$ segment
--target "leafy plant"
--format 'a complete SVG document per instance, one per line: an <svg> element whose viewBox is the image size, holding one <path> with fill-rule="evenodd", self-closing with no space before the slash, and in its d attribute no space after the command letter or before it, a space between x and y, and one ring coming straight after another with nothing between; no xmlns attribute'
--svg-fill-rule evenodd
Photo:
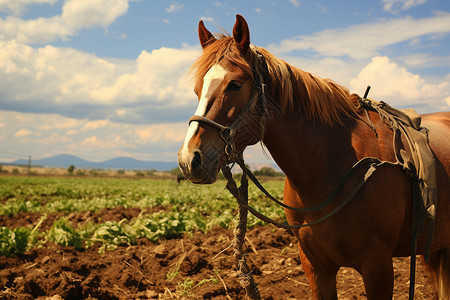
<svg viewBox="0 0 450 300"><path fill-rule="evenodd" d="M61 218L54 222L48 234L49 240L57 244L65 246L72 246L78 250L82 248L82 242L80 234L75 230L69 222L67 218Z"/></svg>
<svg viewBox="0 0 450 300"><path fill-rule="evenodd" d="M27 250L28 243L28 239L30 235L30 230L23 228L17 228L13 230L6 227L0 227L0 255L8 257L15 254L22 253Z"/></svg>
<svg viewBox="0 0 450 300"><path fill-rule="evenodd" d="M122 225L127 219L123 219L122 221L118 222L108 221L96 228L89 240L92 243L98 242L102 245L99 250L100 254L106 250L111 250L115 249L119 246L124 245L130 245L135 242L135 238L128 234L126 230Z"/></svg>

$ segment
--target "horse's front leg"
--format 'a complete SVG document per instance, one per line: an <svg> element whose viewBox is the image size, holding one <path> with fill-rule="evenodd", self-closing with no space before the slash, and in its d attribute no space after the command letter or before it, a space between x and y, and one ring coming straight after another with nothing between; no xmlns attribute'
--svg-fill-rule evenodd
<svg viewBox="0 0 450 300"><path fill-rule="evenodd" d="M322 299L326 300L331 299L337 299L336 278L337 271L339 270L339 267L331 263L322 262L316 257L314 253L308 251L306 247L302 248L301 243L299 243L299 249L301 262L305 273L308 279L310 286L312 295L312 299Z"/></svg>
<svg viewBox="0 0 450 300"><path fill-rule="evenodd" d="M387 248L385 252L382 247L373 246L370 251L366 253L358 271L362 275L368 300L385 300L392 299L393 295L394 277L393 271L392 256L391 252Z"/></svg>

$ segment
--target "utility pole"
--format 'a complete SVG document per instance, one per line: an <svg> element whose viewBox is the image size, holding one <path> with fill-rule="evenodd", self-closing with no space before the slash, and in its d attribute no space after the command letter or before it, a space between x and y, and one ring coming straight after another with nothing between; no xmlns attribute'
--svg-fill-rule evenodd
<svg viewBox="0 0 450 300"><path fill-rule="evenodd" d="M31 176L31 155L29 155L28 158L28 176Z"/></svg>

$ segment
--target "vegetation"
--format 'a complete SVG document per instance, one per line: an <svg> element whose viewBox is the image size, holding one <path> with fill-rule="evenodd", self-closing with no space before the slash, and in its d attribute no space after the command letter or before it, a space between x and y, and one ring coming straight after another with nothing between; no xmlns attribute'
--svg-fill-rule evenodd
<svg viewBox="0 0 450 300"><path fill-rule="evenodd" d="M72 175L74 173L75 167L74 165L70 165L67 170L70 175Z"/></svg>
<svg viewBox="0 0 450 300"><path fill-rule="evenodd" d="M255 176L275 177L280 177L285 175L281 172L279 172L274 169L270 167L262 167L262 168L253 172Z"/></svg>
<svg viewBox="0 0 450 300"><path fill-rule="evenodd" d="M182 234L197 231L206 231L214 227L234 228L235 224L235 216L237 205L234 198L224 189L225 181L220 181L214 185L200 186L185 182L177 186L176 180L154 180L142 178L138 179L99 178L77 177L37 177L8 176L0 178L0 216L16 217L20 214L32 213L40 215L40 221L31 228L10 228L0 225L0 255L12 255L37 247L43 247L49 242L79 249L97 246L100 252L126 245L132 245L139 239L144 238L157 243L162 238L176 238ZM95 222L87 220L79 223L72 223L68 217L78 213L90 212L94 214L103 209L112 209L117 207L130 208L138 208L142 211L137 217L115 221L101 221ZM249 189L249 203L262 213L281 222L284 217L283 209L268 200L252 184ZM268 181L263 184L277 198L282 199L283 181ZM52 214L58 215L50 229L41 229L41 223ZM249 216L249 227L264 223L258 219Z"/></svg>

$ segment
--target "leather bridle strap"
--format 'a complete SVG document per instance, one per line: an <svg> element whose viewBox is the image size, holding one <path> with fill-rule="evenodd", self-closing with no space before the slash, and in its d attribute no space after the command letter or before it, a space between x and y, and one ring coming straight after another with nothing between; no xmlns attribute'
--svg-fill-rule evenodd
<svg viewBox="0 0 450 300"><path fill-rule="evenodd" d="M265 107L265 89L265 85L262 79L262 75L259 64L265 64L263 56L254 49L256 55L255 68L253 72L254 82L253 90L245 107L239 113L234 119L229 126L225 126L214 121L204 116L198 115L193 115L189 120L189 124L194 121L212 126L219 130L221 139L225 142L225 152L228 157L228 159L236 157L241 153L233 153L233 150L235 150L233 143L233 136L236 132L238 125L240 119L243 114L248 113L250 109L255 102L260 102L262 107ZM260 113L263 116L265 112L264 111Z"/></svg>
<svg viewBox="0 0 450 300"><path fill-rule="evenodd" d="M244 125L239 125L242 115L249 112L249 111L256 101L260 101L260 97L264 97L264 88L265 84L261 82L255 82L254 86L248 102L242 110L234 119L229 126L225 126L214 121L204 116L197 115L193 115L189 120L189 124L194 121L206 124L211 126L219 130L219 135L225 143L225 152L229 159L235 148L233 144L233 139L232 135L234 135L239 126L243 126ZM234 153L232 157L239 155L239 153Z"/></svg>
<svg viewBox="0 0 450 300"><path fill-rule="evenodd" d="M214 121L203 116L197 115L193 115L189 120L189 124L193 121L202 122L218 129L220 133L219 135L222 140L224 141L225 145L225 146L224 150L227 156L230 156L233 150L232 140L230 135L231 131L231 127L224 126Z"/></svg>
<svg viewBox="0 0 450 300"><path fill-rule="evenodd" d="M217 128L221 132L228 130L230 130L230 127L224 126L214 121L203 116L197 115L193 115L189 120L189 124L194 121L206 123L207 124Z"/></svg>

